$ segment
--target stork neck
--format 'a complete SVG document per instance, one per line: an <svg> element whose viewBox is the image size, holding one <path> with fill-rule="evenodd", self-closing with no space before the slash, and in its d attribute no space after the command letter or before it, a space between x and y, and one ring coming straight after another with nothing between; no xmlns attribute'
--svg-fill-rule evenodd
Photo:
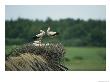
<svg viewBox="0 0 110 82"><path fill-rule="evenodd" d="M49 32L49 29L46 31Z"/></svg>

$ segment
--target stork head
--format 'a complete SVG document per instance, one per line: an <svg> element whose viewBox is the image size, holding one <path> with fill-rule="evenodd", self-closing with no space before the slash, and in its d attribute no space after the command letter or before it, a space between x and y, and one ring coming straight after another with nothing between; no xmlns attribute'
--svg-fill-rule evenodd
<svg viewBox="0 0 110 82"><path fill-rule="evenodd" d="M43 30L40 30L40 32L43 32Z"/></svg>
<svg viewBox="0 0 110 82"><path fill-rule="evenodd" d="M42 32L44 36L45 34L46 33L42 30L40 30L41 34Z"/></svg>

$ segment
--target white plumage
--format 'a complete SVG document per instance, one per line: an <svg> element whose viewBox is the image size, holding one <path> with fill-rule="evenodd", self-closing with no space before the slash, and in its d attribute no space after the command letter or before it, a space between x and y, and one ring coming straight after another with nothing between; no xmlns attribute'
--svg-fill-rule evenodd
<svg viewBox="0 0 110 82"><path fill-rule="evenodd" d="M38 46L49 46L50 44L49 43L43 44L45 43L38 43L34 42L33 45Z"/></svg>
<svg viewBox="0 0 110 82"><path fill-rule="evenodd" d="M38 43L40 44L36 43L32 43L36 46L45 46L45 44L44 44Z"/></svg>
<svg viewBox="0 0 110 82"><path fill-rule="evenodd" d="M51 44L47 43L46 42L46 46L49 46Z"/></svg>
<svg viewBox="0 0 110 82"><path fill-rule="evenodd" d="M40 30L40 33L36 35L38 38L42 38L45 34L46 33L42 30Z"/></svg>
<svg viewBox="0 0 110 82"><path fill-rule="evenodd" d="M43 30L40 30L40 33L33 37L35 39L39 38L39 40L38 41L34 41L33 45L34 44L36 46L41 46L42 45L41 42L42 37L46 34L45 33Z"/></svg>
<svg viewBox="0 0 110 82"><path fill-rule="evenodd" d="M34 41L34 43L39 44L42 42L40 41Z"/></svg>
<svg viewBox="0 0 110 82"><path fill-rule="evenodd" d="M48 27L47 31L47 35L50 36L54 36L59 34L59 33L51 31L50 32L50 27Z"/></svg>
<svg viewBox="0 0 110 82"><path fill-rule="evenodd" d="M45 32L42 30L39 31L41 32L34 37L33 38L35 39L39 38L39 40L38 41L34 41L34 43L32 43L36 46L42 46L43 44L41 42L42 37L45 35Z"/></svg>
<svg viewBox="0 0 110 82"><path fill-rule="evenodd" d="M39 38L40 41L42 38L45 34L46 33L42 30L39 31L41 32L32 38L35 40Z"/></svg>
<svg viewBox="0 0 110 82"><path fill-rule="evenodd" d="M47 43L45 44L41 43L42 38L45 34L46 33L42 30L39 31L41 32L34 37L32 37L36 40L38 38L40 39L36 41L35 40L33 44L36 46L49 46L51 44ZM48 27L47 31L47 35L50 36L54 36L59 34L59 33L51 31L50 32L50 27Z"/></svg>

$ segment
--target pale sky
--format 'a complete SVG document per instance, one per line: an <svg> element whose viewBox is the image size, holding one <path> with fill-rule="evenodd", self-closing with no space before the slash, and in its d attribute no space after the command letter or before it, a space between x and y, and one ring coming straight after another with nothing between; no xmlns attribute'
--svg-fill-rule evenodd
<svg viewBox="0 0 110 82"><path fill-rule="evenodd" d="M6 5L5 8L5 17L6 21L8 18L8 20L12 19L14 20L18 18L18 17L23 18L31 19L36 20L34 19L46 20L47 18L48 17L53 18L51 19L56 20L66 18L72 18L76 19L78 18L82 19L87 20L91 18L92 19L98 19L105 20L106 18L106 6L104 5L83 5L85 6L78 5L74 6L76 5L70 5L66 6L66 5L61 6L57 5L51 6L53 5L48 6L44 5L37 6L39 5L29 5L31 6L27 5Z"/></svg>

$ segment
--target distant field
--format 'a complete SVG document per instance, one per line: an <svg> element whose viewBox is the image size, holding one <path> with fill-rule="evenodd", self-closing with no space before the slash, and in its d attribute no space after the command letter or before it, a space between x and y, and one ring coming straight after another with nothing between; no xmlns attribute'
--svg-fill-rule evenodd
<svg viewBox="0 0 110 82"><path fill-rule="evenodd" d="M69 70L78 70L78 71L82 70L83 72L83 70L88 71L90 70L93 71L91 70L96 71L106 70L106 48L101 48L97 47L93 48L89 47L91 48L87 47L66 47L65 62L64 62L67 67L71 69Z"/></svg>
<svg viewBox="0 0 110 82"><path fill-rule="evenodd" d="M86 71L90 71L88 70L95 71L101 71L106 70L106 49L104 48L94 47L90 48L92 47L88 48L90 47L66 47L65 50L66 48L66 52L64 60L65 67L66 66L70 69L68 70L81 71L79 70ZM6 56L13 48L17 47L15 45L13 46L6 46L5 51L6 49Z"/></svg>

